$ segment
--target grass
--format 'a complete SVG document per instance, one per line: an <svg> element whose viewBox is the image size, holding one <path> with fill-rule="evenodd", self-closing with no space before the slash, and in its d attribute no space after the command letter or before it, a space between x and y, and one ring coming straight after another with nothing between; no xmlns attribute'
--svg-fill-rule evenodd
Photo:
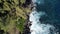
<svg viewBox="0 0 60 34"><path fill-rule="evenodd" d="M0 8L0 13L4 13L4 10L8 11L9 12L8 15L5 20L2 20L2 22L0 22L0 24L2 24L2 25L0 25L0 26L2 30L6 31L10 33L12 32L12 34L15 33L13 32L14 31L14 28L17 28L18 30L22 32L24 28L24 24L27 18L27 16L26 16L29 12L31 12L30 8L27 7L27 8L24 8L21 6L18 5L19 4L19 1L18 0L13 0L8 2L6 0L4 0L4 3L0 0L1 3L3 3L3 8ZM11 9L15 8L17 10L14 13L12 13L13 11ZM21 0L21 4L25 3L25 0ZM6 23L6 26L5 26L2 24L3 22ZM0 17L0 21L1 21L1 19L3 19L4 17L2 18ZM16 19L13 19L13 18L16 18ZM13 3L12 1L14 1ZM9 2L11 2L10 4ZM18 17L20 17L19 19ZM15 14L13 15L13 14ZM6 21L5 20L6 20ZM5 21L5 22L4 21Z"/></svg>
<svg viewBox="0 0 60 34"><path fill-rule="evenodd" d="M20 18L17 23L17 28L22 32L24 28L25 19L21 18Z"/></svg>

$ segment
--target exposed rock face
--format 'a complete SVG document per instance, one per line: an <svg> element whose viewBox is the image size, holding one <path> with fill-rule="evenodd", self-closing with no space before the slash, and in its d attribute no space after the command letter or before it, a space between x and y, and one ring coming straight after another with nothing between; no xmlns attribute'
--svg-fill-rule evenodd
<svg viewBox="0 0 60 34"><path fill-rule="evenodd" d="M27 20L25 24L24 25L24 30L22 34L30 34L30 30L29 25L30 27L31 23L29 23L29 15L27 15Z"/></svg>
<svg viewBox="0 0 60 34"><path fill-rule="evenodd" d="M28 26L27 28L27 24L24 29L24 32L21 34L29 34L30 32L30 30Z"/></svg>

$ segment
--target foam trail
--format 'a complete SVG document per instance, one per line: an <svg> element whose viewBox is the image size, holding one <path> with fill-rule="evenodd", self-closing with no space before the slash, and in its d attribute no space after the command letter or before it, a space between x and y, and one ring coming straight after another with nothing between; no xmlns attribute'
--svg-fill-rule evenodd
<svg viewBox="0 0 60 34"><path fill-rule="evenodd" d="M35 11L33 11L30 15L30 20L32 23L31 28L30 26L31 34L49 34L50 32L49 28L50 30L50 28L53 29L54 32L52 32L55 34L55 31L54 31L55 27L51 25L47 24L41 24L41 22L39 20L42 15L46 15L45 14L44 12L39 12L39 13ZM34 15L33 16L33 14L34 14Z"/></svg>
<svg viewBox="0 0 60 34"><path fill-rule="evenodd" d="M35 9L37 8L33 7L35 8L30 15L30 16L29 20L33 23L30 24L32 24L30 28L31 32L31 34L57 34L59 33L56 33L55 28L53 25L47 24L40 24L42 23L38 20L42 17L40 16L46 15L46 13L42 11L37 12ZM35 2L39 3L39 4L43 2L40 2L41 0L32 0L33 3L37 3ZM51 32L51 30L52 30L52 31ZM38 1L39 1L39 2L38 2Z"/></svg>

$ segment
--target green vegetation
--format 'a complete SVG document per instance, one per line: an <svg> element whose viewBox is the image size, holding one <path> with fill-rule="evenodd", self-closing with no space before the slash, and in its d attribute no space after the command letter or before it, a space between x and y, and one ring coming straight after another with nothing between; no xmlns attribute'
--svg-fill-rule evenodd
<svg viewBox="0 0 60 34"><path fill-rule="evenodd" d="M24 24L27 18L27 14L31 12L30 8L29 7L28 8L29 4L26 8L22 7L23 3L25 3L25 0L0 0L0 30L4 30L4 31L9 33L10 34L18 34L16 32L20 33L19 32L19 31L22 32L24 28ZM6 33L5 32L5 34L6 34Z"/></svg>
<svg viewBox="0 0 60 34"><path fill-rule="evenodd" d="M25 20L26 19L20 18L17 23L17 28L21 31L23 31L24 25L23 27Z"/></svg>

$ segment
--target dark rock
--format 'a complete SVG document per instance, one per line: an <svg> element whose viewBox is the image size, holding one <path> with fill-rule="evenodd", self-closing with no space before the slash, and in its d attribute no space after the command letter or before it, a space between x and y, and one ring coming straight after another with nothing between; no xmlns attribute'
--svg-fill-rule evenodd
<svg viewBox="0 0 60 34"><path fill-rule="evenodd" d="M0 34L3 34L4 32L4 30L0 30Z"/></svg>
<svg viewBox="0 0 60 34"><path fill-rule="evenodd" d="M29 15L27 15L27 20L24 25L24 30L22 34L29 34L30 32L30 28L28 27L32 24L30 23L29 22Z"/></svg>

